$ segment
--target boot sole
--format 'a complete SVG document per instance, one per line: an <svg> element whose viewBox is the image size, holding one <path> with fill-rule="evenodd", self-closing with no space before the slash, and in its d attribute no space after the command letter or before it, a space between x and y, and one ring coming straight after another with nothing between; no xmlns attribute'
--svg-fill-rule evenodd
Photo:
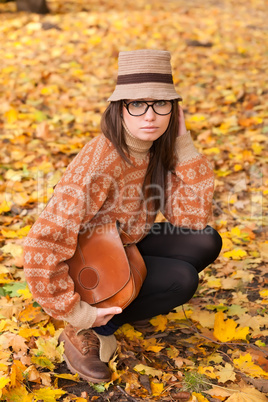
<svg viewBox="0 0 268 402"><path fill-rule="evenodd" d="M85 380L94 383L98 383L109 382L111 378L111 376L107 377L108 378L99 379L94 377L86 376L73 367L72 366L69 361L65 354L63 354L63 356L69 370L74 374L78 374L79 376L80 377Z"/></svg>

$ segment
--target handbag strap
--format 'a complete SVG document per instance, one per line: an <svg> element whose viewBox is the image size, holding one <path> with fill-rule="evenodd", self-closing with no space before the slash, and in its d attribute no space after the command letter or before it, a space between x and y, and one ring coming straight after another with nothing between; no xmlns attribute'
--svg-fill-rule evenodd
<svg viewBox="0 0 268 402"><path fill-rule="evenodd" d="M138 240L134 241L120 226L120 221L117 220L116 223L117 228L121 236L121 233L127 241L127 243L123 243L124 248L125 247L130 246L134 244L136 244L142 239L144 235L141 236Z"/></svg>
<svg viewBox="0 0 268 402"><path fill-rule="evenodd" d="M119 233L121 237L122 234L127 241L127 243L123 243L124 248L125 247L129 246L133 244L136 244L136 242L132 240L132 238L122 229L120 225L120 221L118 220L116 220L116 226Z"/></svg>

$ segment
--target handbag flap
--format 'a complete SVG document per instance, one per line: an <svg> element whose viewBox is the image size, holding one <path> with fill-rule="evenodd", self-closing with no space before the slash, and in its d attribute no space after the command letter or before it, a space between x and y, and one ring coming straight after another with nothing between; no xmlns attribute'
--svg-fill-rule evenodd
<svg viewBox="0 0 268 402"><path fill-rule="evenodd" d="M81 299L93 305L111 297L124 287L130 278L130 267L120 235L119 230L118 222L97 226L78 236L78 241L76 251L72 258L66 261L69 266L69 274L74 281L75 289L81 297Z"/></svg>

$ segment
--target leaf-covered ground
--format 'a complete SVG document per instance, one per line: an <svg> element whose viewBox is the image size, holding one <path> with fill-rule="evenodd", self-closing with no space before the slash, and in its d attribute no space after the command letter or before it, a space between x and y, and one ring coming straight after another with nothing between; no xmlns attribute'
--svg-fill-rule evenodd
<svg viewBox="0 0 268 402"><path fill-rule="evenodd" d="M268 382L267 339L268 281L266 264L268 259L267 224L267 203L268 54L267 2L263 0L172 0L164 1L142 0L118 2L87 0L48 1L52 14L44 17L16 12L14 3L0 4L0 192L0 309L0 399L7 402L58 401L136 401L140 400L218 402L267 402ZM146 331L138 332L126 325L118 332L119 347L117 355L110 365L113 372L112 382L94 387L69 374L62 357L63 347L56 342L64 323L50 319L33 300L25 282L22 266L23 239L51 196L53 189L68 164L86 142L99 133L100 116L107 104L106 100L114 87L117 71L117 56L119 51L141 48L167 49L171 52L176 85L183 97L187 123L199 150L206 154L215 167L216 187L211 224L220 231L224 245L221 255L202 275L198 292L189 304L172 312L167 316L155 317Z"/></svg>

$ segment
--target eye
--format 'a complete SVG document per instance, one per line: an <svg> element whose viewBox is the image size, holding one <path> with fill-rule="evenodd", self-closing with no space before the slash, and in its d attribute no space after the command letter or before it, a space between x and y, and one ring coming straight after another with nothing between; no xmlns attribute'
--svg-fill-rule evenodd
<svg viewBox="0 0 268 402"><path fill-rule="evenodd" d="M131 106L132 106L136 108L140 108L144 106L144 102L138 101L133 101L132 103L131 101Z"/></svg>
<svg viewBox="0 0 268 402"><path fill-rule="evenodd" d="M167 105L167 101L163 100L159 100L161 101L157 101L155 104L156 106L163 107Z"/></svg>

